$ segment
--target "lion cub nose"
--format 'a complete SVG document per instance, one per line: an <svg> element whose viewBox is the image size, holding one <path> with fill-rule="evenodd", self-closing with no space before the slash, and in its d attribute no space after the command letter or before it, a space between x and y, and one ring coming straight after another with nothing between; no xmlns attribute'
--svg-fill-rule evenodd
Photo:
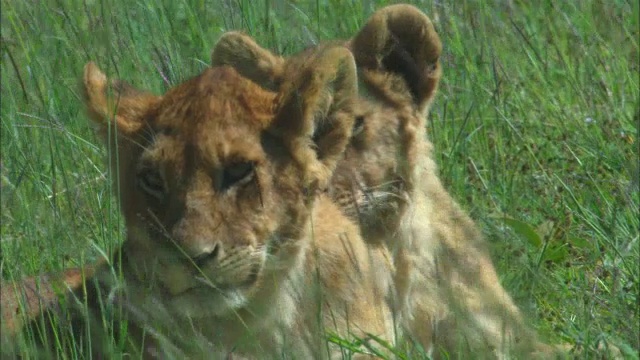
<svg viewBox="0 0 640 360"><path fill-rule="evenodd" d="M214 244L203 248L196 256L192 256L193 262L199 267L203 267L211 263L215 262L219 258L221 250L221 246L218 242Z"/></svg>

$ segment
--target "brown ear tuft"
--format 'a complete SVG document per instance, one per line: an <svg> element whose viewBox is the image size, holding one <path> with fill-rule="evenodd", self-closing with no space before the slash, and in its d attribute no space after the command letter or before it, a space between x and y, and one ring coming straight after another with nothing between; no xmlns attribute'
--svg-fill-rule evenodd
<svg viewBox="0 0 640 360"><path fill-rule="evenodd" d="M313 188L324 188L328 183L334 170L348 143L354 122L353 106L357 95L357 76L354 58L349 50L339 46L324 50L305 65L300 73L294 75L292 80L282 85L277 115L269 131L283 139L300 167L304 169L306 186Z"/></svg>
<svg viewBox="0 0 640 360"><path fill-rule="evenodd" d="M374 13L367 23L351 41L350 45L359 67L372 70L399 74L407 85L415 103L421 108L426 107L435 93L441 74L439 59L442 49L441 41L430 19L416 7L409 5L402 4L385 7Z"/></svg>
<svg viewBox="0 0 640 360"><path fill-rule="evenodd" d="M240 74L267 89L274 91L278 88L282 75L284 60L280 57L261 47L249 36L239 32L228 32L221 37L212 52L211 59L212 66L222 66L226 65L234 67Z"/></svg>
<svg viewBox="0 0 640 360"><path fill-rule="evenodd" d="M157 101L159 97L136 89L122 81L109 81L106 76L92 61L85 65L83 79L83 91L89 115L104 131L113 120L118 132L122 134L129 135L141 129L144 122L143 116L152 104Z"/></svg>

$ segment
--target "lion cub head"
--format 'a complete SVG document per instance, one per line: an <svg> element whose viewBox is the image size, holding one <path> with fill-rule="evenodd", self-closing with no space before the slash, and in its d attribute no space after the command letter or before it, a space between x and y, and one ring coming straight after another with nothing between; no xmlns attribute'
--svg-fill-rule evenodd
<svg viewBox="0 0 640 360"><path fill-rule="evenodd" d="M91 116L106 137L119 189L120 200L127 228L124 252L136 279L160 294L174 310L191 316L219 315L244 306L274 286L274 277L287 272L298 261L296 256L305 246L302 240L316 193L326 186L349 140L354 119L351 113L357 86L354 59L346 49L334 48L315 55L308 65L282 83L277 91L249 79L230 66L214 67L158 96L136 90L122 81L110 81L92 62L86 65L84 75L86 102Z"/></svg>
<svg viewBox="0 0 640 360"><path fill-rule="evenodd" d="M351 51L357 64L360 86L354 109L354 126L349 145L332 180L330 190L332 196L349 214L361 222L365 237L383 233L385 229L396 229L421 171L436 171L424 168L430 155L430 143L426 140L426 112L435 95L441 75L440 57L442 44L429 18L416 8L408 5L393 5L377 11L355 37L341 44ZM308 63L315 54L336 43L314 47L288 58L279 57L260 47L248 36L232 31L221 38L212 55L212 65L232 65L247 77L260 80L274 89L280 88L289 74Z"/></svg>

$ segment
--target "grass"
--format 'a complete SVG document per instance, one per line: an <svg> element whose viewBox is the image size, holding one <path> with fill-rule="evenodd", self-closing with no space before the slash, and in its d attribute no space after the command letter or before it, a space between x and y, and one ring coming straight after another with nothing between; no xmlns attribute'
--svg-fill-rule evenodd
<svg viewBox="0 0 640 360"><path fill-rule="evenodd" d="M481 225L490 243L502 282L541 333L552 342L568 342L585 348L587 358L603 339L612 342L633 358L640 348L639 277L640 250L638 135L640 129L639 56L639 2L585 0L569 2L488 1L419 1L413 2L431 16L444 42L444 80L430 116L429 130L444 181L453 194ZM343 2L332 0L309 2L287 1L93 1L63 0L44 2L2 0L1 127L1 269L4 280L82 264L119 245L124 230L106 171L103 147L88 125L78 93L78 79L85 62L95 60L107 73L159 93L206 68L212 46L223 31L242 28L265 46L283 54L292 53L320 40L350 37L374 10L389 3L384 1Z"/></svg>

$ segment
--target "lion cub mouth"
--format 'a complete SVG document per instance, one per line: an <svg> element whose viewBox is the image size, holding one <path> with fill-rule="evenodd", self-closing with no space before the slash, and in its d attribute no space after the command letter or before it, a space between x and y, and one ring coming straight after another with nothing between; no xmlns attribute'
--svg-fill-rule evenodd
<svg viewBox="0 0 640 360"><path fill-rule="evenodd" d="M346 215L352 219L359 221L362 225L369 226L376 225L379 221L379 214L397 213L399 204L407 201L402 185L402 181L396 180L373 187L369 187L362 181L357 181L349 182L350 186L346 186L338 189L333 188L332 197L341 207Z"/></svg>
<svg viewBox="0 0 640 360"><path fill-rule="evenodd" d="M203 288L209 288L221 292L225 292L235 290L240 290L249 288L257 282L261 268L261 264L253 264L248 271L242 271L242 274L236 274L240 280L236 282L227 282L230 281L226 277L216 274L217 276L213 278L202 275L196 275L195 278L196 282Z"/></svg>
<svg viewBox="0 0 640 360"><path fill-rule="evenodd" d="M240 255L220 260L220 262L197 264L187 264L174 269L170 266L166 266L159 275L161 292L175 311L189 317L198 316L220 316L241 308L248 304L251 292L258 285L263 266L262 258L255 256L241 259Z"/></svg>
<svg viewBox="0 0 640 360"><path fill-rule="evenodd" d="M190 261L174 259L159 262L158 279L161 286L166 295L173 297L202 294L217 294L221 296L239 291L248 291L258 282L266 256L262 252L249 247L229 251L204 259L197 259Z"/></svg>

